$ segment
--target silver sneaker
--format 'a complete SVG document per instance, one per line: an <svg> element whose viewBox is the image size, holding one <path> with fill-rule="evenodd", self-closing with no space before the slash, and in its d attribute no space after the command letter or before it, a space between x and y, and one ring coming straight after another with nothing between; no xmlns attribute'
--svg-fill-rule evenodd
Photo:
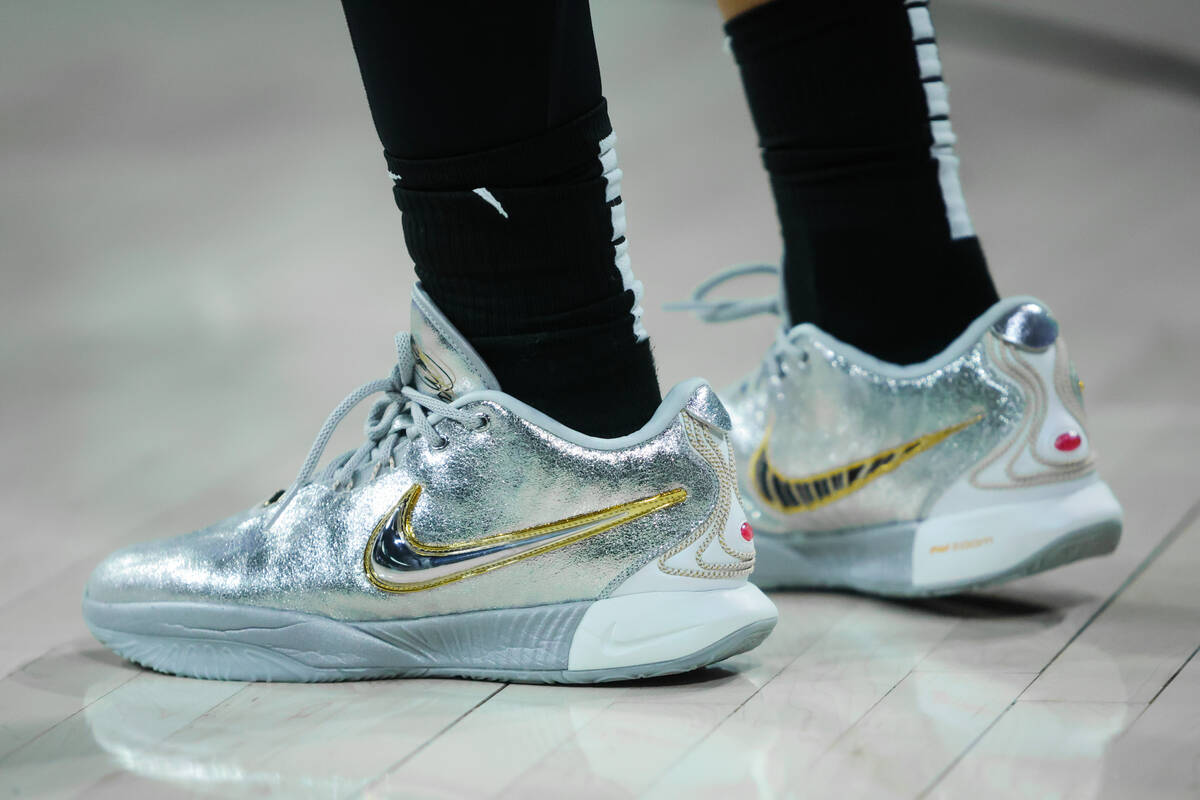
<svg viewBox="0 0 1200 800"><path fill-rule="evenodd" d="M241 680L317 681L405 676L454 676L536 682L586 683L676 673L704 666L757 646L776 624L776 608L747 578L755 563L754 546L737 498L728 415L713 391L699 379L676 386L640 432L607 441L576 433L501 391L489 369L418 286L413 291L412 331L396 336L398 363L389 377L356 389L328 418L292 488L261 505L192 534L135 546L113 554L95 569L84 592L83 616L96 638L119 654L153 669L187 676ZM332 431L351 408L373 393L383 393L368 415L365 443L316 474L316 466Z"/></svg>
<svg viewBox="0 0 1200 800"><path fill-rule="evenodd" d="M1033 298L1015 297L997 302L940 354L920 364L901 366L882 362L810 324L783 325L759 368L722 395L732 416L742 495L756 533L760 559L752 580L762 587L839 587L880 594L908 596L950 593L1004 581L1115 550L1122 528L1122 510L1110 489L1098 476L1083 406L1083 389L1049 309ZM701 285L690 303L676 304L710 321L723 321L763 312L782 313L777 297L711 302L705 295L726 279L776 268L753 265L731 270Z"/></svg>

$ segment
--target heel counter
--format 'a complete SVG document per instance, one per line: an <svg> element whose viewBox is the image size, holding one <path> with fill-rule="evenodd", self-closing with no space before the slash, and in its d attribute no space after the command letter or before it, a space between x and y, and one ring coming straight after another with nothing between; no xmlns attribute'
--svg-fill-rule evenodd
<svg viewBox="0 0 1200 800"><path fill-rule="evenodd" d="M996 448L973 472L974 481L982 486L997 484L999 488L1007 488L1009 484L1032 485L1051 483L1078 477L1094 469L1094 453L1077 379L1063 337L1058 335L1050 346L1034 351L996 339L989 340L989 355L996 368L1017 385L1026 401L1020 424L1012 436ZM998 462L1004 465L1004 476L1000 477L992 467Z"/></svg>
<svg viewBox="0 0 1200 800"><path fill-rule="evenodd" d="M752 569L755 556L752 530L749 525L738 482L735 451L728 429L717 429L684 415L684 427L693 450L708 466L718 490L709 525L711 529L693 537L698 543L707 538L711 539L706 548L698 550L696 559L705 569L724 571L745 568L747 572ZM717 557L716 547L724 557Z"/></svg>
<svg viewBox="0 0 1200 800"><path fill-rule="evenodd" d="M737 480L734 449L729 436L728 416L716 395L709 389L704 399L705 413L698 413L692 403L679 415L679 425L694 455L707 473L713 489L707 513L692 529L674 533L661 553L623 582L612 592L612 596L648 591L699 590L716 589L744 583L753 569L755 558L753 536L742 505Z"/></svg>
<svg viewBox="0 0 1200 800"><path fill-rule="evenodd" d="M1082 389L1064 340L1057 332L1051 344L1034 349L990 332L985 335L984 347L989 364L1003 378L1014 385L1025 401L1020 418L1006 437L941 495L932 506L927 516L936 516L982 506L1014 502L1014 491L1032 497L1072 490L1074 484L1095 479L1095 456L1082 401Z"/></svg>
<svg viewBox="0 0 1200 800"><path fill-rule="evenodd" d="M1029 455L1034 464L1026 463L1024 473L1034 475L1040 472L1036 466L1066 468L1071 472L1091 465L1092 450L1082 398L1082 385L1070 360L1059 324L1043 304L1033 300L1017 306L995 322L985 338L989 359L997 369L1016 384L1025 400L1021 429L1027 433ZM1041 478L1060 479L1051 474Z"/></svg>

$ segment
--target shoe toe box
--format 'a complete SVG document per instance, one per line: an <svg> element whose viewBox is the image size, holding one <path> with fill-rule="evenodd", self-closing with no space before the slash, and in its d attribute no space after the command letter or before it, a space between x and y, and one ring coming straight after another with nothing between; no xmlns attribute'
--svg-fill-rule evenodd
<svg viewBox="0 0 1200 800"><path fill-rule="evenodd" d="M135 544L112 553L93 570L84 590L84 599L98 603L128 603L209 599L236 593L238 583L254 553L251 541L260 527L260 516L252 511L228 519L208 528L181 536Z"/></svg>

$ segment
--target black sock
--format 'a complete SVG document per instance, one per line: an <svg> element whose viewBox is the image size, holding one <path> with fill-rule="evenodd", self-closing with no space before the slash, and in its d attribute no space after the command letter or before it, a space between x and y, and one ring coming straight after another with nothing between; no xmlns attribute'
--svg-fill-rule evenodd
<svg viewBox="0 0 1200 800"><path fill-rule="evenodd" d="M741 74L777 206L784 242L784 284L791 323L810 321L842 339L886 361L909 364L937 354L998 298L962 199L939 62L925 3L896 0L776 0L733 18L726 27Z"/></svg>
<svg viewBox="0 0 1200 800"><path fill-rule="evenodd" d="M603 100L588 7L585 2L390 4L343 0L376 126L383 144L408 247L423 287L486 361L505 390L566 425L592 435L610 437L628 434L647 422L661 398L649 344L640 323L639 288L629 269L612 130Z"/></svg>

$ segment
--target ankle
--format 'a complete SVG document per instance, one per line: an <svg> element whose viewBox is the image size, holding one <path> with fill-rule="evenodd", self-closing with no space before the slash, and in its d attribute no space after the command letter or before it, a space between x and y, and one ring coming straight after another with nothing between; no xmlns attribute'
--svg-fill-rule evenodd
<svg viewBox="0 0 1200 800"><path fill-rule="evenodd" d="M632 336L626 319L605 324L532 333L471 338L471 343L493 371L503 391L530 405L565 426L591 436L613 438L633 433L647 422L662 401L649 341Z"/></svg>

